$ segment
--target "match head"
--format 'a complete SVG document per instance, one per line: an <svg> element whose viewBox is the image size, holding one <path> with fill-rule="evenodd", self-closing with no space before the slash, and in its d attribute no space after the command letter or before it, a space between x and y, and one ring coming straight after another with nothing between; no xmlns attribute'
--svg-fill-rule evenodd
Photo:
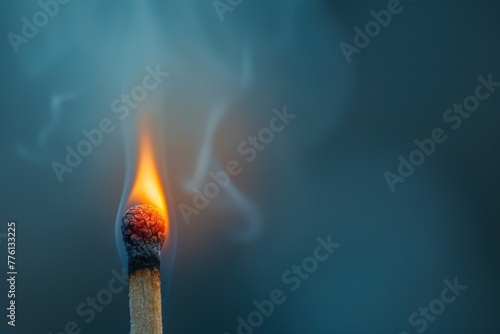
<svg viewBox="0 0 500 334"><path fill-rule="evenodd" d="M122 225L121 227L123 239L128 257L128 270L130 274L139 269L149 268L152 269L159 269L160 265L160 252L166 236L166 221L163 213L153 206L149 205L138 205L127 210L122 219Z"/></svg>

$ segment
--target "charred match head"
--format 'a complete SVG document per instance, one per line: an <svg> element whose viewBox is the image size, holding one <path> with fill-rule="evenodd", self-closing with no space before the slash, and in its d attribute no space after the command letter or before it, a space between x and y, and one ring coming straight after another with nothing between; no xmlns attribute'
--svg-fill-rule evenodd
<svg viewBox="0 0 500 334"><path fill-rule="evenodd" d="M128 256L128 267L129 275L140 269L160 269L160 252L166 236L166 221L164 215L156 207L149 205L138 205L127 210L122 219L122 224L121 229L126 251Z"/></svg>
<svg viewBox="0 0 500 334"><path fill-rule="evenodd" d="M166 219L160 210L150 205L138 205L127 210L122 219L121 230L128 258L129 288L131 323L131 334L162 334L161 294L160 263L161 249L166 237Z"/></svg>

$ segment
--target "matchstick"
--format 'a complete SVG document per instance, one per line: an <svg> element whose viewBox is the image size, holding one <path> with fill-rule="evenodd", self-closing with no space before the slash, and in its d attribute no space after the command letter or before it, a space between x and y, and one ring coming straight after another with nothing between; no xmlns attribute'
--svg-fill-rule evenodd
<svg viewBox="0 0 500 334"><path fill-rule="evenodd" d="M161 248L164 242L166 234L166 221L164 215L156 208L150 205L138 205L127 210L122 219L122 234L128 258L129 289L131 326L131 334L162 334L161 286L160 269L160 258Z"/></svg>

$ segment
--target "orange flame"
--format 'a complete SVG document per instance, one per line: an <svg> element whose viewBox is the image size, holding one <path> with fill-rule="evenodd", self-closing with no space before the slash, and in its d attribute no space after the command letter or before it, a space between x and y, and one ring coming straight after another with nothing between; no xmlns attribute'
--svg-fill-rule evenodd
<svg viewBox="0 0 500 334"><path fill-rule="evenodd" d="M137 205L142 204L146 205L148 204L153 206L160 210L165 215L167 232L168 234L168 210L160 176L157 162L155 158L152 134L152 127L146 122L142 122L139 132L139 140L137 166L135 178L127 202L127 206Z"/></svg>

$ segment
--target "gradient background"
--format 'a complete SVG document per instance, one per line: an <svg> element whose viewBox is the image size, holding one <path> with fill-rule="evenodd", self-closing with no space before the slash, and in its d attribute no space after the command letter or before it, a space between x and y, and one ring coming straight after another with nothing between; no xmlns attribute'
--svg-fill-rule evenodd
<svg viewBox="0 0 500 334"><path fill-rule="evenodd" d="M6 233L8 220L17 220L17 328L6 327L6 280L1 279L1 333L61 333L67 321L75 321L84 333L127 333L129 329L128 292L120 292L89 325L76 312L76 306L108 286L112 269L122 270L115 239L115 220L125 181L128 146L135 117L120 122L110 109L111 101L141 82L145 66L158 64L171 74L145 103L164 118L162 150L169 187L171 221L175 224L177 253L165 256L163 307L164 333L236 333L236 316L246 317L254 309L251 301L267 299L275 287L286 291L287 300L254 333L393 333L417 331L408 324L408 316L440 295L444 280L456 277L469 288L428 327L425 333L498 333L499 194L500 92L496 92L454 132L442 122L442 112L474 92L479 74L500 80L499 7L496 1L402 1L404 10L348 65L338 45L343 41L353 43L354 26L363 26L372 19L368 12L387 8L387 1L244 1L220 21L210 0L174 1L111 1L81 0L60 7L60 11L16 56L6 36L1 45L0 205L2 222L0 233ZM176 207L191 200L190 186L198 170L203 182L207 171L233 159L243 160L236 148L247 136L267 126L273 108L284 108L298 117L232 181L231 191L225 191L187 226ZM382 174L387 170L396 171L399 154L406 156L415 148L412 140L427 138L435 127L445 127L449 139L392 194ZM94 128L104 116L113 119L118 127L60 184L50 163L64 160L66 144L74 147L83 138L81 130ZM329 236L342 247L293 293L280 282L283 272L312 254L317 238ZM1 2L1 32L20 32L22 16L31 17L39 8L35 0ZM0 238L1 267L6 271L6 241Z"/></svg>

